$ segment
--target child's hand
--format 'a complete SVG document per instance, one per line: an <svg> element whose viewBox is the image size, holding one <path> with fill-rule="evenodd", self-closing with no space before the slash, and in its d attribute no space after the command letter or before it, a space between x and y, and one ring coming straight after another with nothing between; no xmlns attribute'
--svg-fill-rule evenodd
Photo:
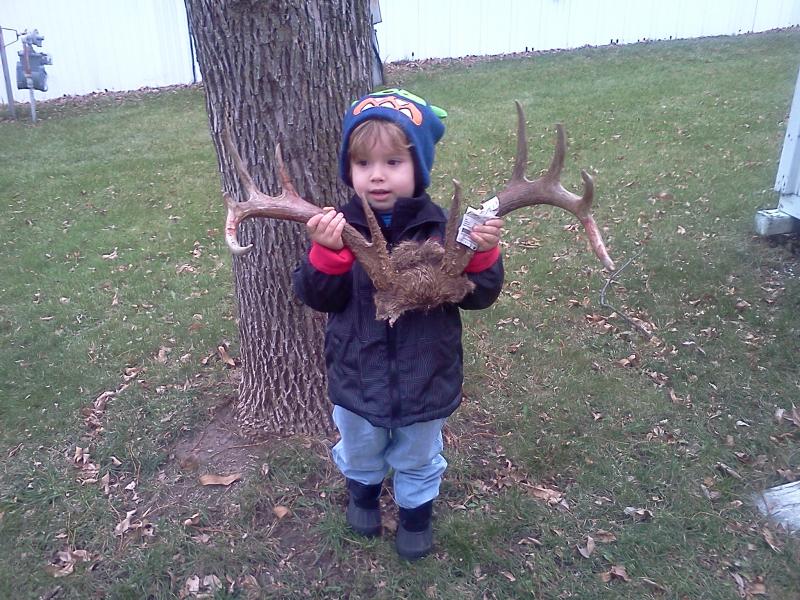
<svg viewBox="0 0 800 600"><path fill-rule="evenodd" d="M496 247L499 243L501 235L501 230L504 224L503 220L499 218L487 220L483 225L475 225L469 235L478 245L477 251L487 251Z"/></svg>
<svg viewBox="0 0 800 600"><path fill-rule="evenodd" d="M332 207L324 207L323 212L315 215L308 220L307 225L308 233L313 241L332 250L336 251L341 250L344 246L342 239L342 232L346 224L343 214L337 211Z"/></svg>

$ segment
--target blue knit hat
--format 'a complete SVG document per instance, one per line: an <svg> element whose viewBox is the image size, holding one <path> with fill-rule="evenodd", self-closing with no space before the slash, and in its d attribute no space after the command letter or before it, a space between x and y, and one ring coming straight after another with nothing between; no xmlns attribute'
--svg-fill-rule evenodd
<svg viewBox="0 0 800 600"><path fill-rule="evenodd" d="M347 185L353 187L350 175L349 152L350 136L357 126L370 119L382 119L396 124L404 132L412 146L410 150L414 161L417 190L427 188L430 183L430 172L433 165L435 154L434 146L444 135L445 127L442 121L448 114L443 109L429 104L423 99L405 90L399 89L388 89L383 91L369 94L354 102L344 115L342 141L339 159L340 176Z"/></svg>

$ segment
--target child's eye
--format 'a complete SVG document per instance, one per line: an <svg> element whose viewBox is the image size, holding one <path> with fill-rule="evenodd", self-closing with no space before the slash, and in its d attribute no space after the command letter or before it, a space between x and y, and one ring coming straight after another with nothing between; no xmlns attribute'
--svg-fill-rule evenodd
<svg viewBox="0 0 800 600"><path fill-rule="evenodd" d="M357 160L356 159L355 164L360 167L364 167L367 166L367 161L365 160Z"/></svg>
<svg viewBox="0 0 800 600"><path fill-rule="evenodd" d="M401 159L390 159L387 161L390 166L397 166L403 163Z"/></svg>

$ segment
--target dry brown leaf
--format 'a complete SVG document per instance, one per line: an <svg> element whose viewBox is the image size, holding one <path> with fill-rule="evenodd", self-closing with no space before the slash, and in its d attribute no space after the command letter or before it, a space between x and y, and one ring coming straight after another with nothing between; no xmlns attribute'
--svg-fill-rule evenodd
<svg viewBox="0 0 800 600"><path fill-rule="evenodd" d="M227 486L241 479L242 475L241 473L234 473L226 476L211 474L207 474L200 476L199 480L202 486L215 485L220 485Z"/></svg>
<svg viewBox="0 0 800 600"><path fill-rule="evenodd" d="M600 529L595 532L594 537L597 542L604 543L611 543L617 541L616 535L614 533L604 530Z"/></svg>
<svg viewBox="0 0 800 600"><path fill-rule="evenodd" d="M649 521L653 518L653 514L650 510L641 508L629 507L624 508L624 514L631 516L634 520L643 521Z"/></svg>
<svg viewBox="0 0 800 600"><path fill-rule="evenodd" d="M612 578L620 579L626 582L630 581L629 577L624 566L613 565L609 572Z"/></svg>
<svg viewBox="0 0 800 600"><path fill-rule="evenodd" d="M518 545L533 545L537 547L542 547L543 543L536 538L530 537L525 537L518 542Z"/></svg>
<svg viewBox="0 0 800 600"><path fill-rule="evenodd" d="M76 562L85 562L91 560L88 551L79 549L73 550L58 551L52 563L48 565L45 569L48 573L54 577L62 577L73 573Z"/></svg>
<svg viewBox="0 0 800 600"><path fill-rule="evenodd" d="M282 519L291 513L290 509L285 506L280 505L273 508L273 512L278 519Z"/></svg>
<svg viewBox="0 0 800 600"><path fill-rule="evenodd" d="M767 527L763 527L761 532L764 539L771 549L777 553L781 553L781 547L777 543L771 531Z"/></svg>
<svg viewBox="0 0 800 600"><path fill-rule="evenodd" d="M162 346L159 350L156 358L156 362L163 364L167 363L167 356L172 349L168 347Z"/></svg>
<svg viewBox="0 0 800 600"><path fill-rule="evenodd" d="M207 590L213 593L223 588L221 581L216 575L208 575L203 578L202 583L202 587Z"/></svg>
<svg viewBox="0 0 800 600"><path fill-rule="evenodd" d="M625 358L618 360L617 363L619 366L628 368L629 367L634 367L638 365L639 361L637 354L631 354Z"/></svg>
<svg viewBox="0 0 800 600"><path fill-rule="evenodd" d="M682 398L678 396L672 388L668 388L668 392L670 399L674 404L681 405L687 404L687 399Z"/></svg>
<svg viewBox="0 0 800 600"><path fill-rule="evenodd" d="M800 427L800 411L793 403L792 410L790 415L785 417L785 418L791 422L796 426Z"/></svg>
<svg viewBox="0 0 800 600"><path fill-rule="evenodd" d="M660 592L667 592L666 587L665 587L650 579L642 577L643 578L640 578L644 583L651 587Z"/></svg>
<svg viewBox="0 0 800 600"><path fill-rule="evenodd" d="M6 458L10 458L17 454L22 447L23 447L23 443L19 443L17 446L10 450L9 451Z"/></svg>
<svg viewBox="0 0 800 600"><path fill-rule="evenodd" d="M511 582L515 582L516 580L515 576L511 573L507 571L502 571L501 574Z"/></svg>
<svg viewBox="0 0 800 600"><path fill-rule="evenodd" d="M261 587L258 581L252 574L248 574L243 577L241 581L240 586L244 589L247 594L247 598L250 598L252 593L254 598L257 597L261 597Z"/></svg>
<svg viewBox="0 0 800 600"><path fill-rule="evenodd" d="M136 509L126 512L126 516L121 522L116 525L114 531L114 535L121 536L131 528L131 517L138 511Z"/></svg>
<svg viewBox="0 0 800 600"><path fill-rule="evenodd" d="M200 520L200 513L195 513L188 518L183 521L183 525L186 526L194 526L198 524Z"/></svg>
<svg viewBox="0 0 800 600"><path fill-rule="evenodd" d="M742 480L742 476L735 470L731 467L726 464L721 462L717 462L715 466L718 470L738 480Z"/></svg>
<svg viewBox="0 0 800 600"><path fill-rule="evenodd" d="M233 368L236 366L234 359L229 355L225 346L221 345L217 349L220 357L223 362L230 367Z"/></svg>
<svg viewBox="0 0 800 600"><path fill-rule="evenodd" d="M738 590L738 594L740 598L745 598L747 594L747 585L745 581L742 576L737 573L732 573L732 577L735 581L737 585Z"/></svg>
<svg viewBox="0 0 800 600"><path fill-rule="evenodd" d="M195 595L199 592L200 588L200 578L197 576L193 576L187 579L181 591L181 597L185 597L189 595Z"/></svg>
<svg viewBox="0 0 800 600"><path fill-rule="evenodd" d="M766 595L767 593L765 584L762 582L755 582L757 583L748 584L747 591L750 595Z"/></svg>
<svg viewBox="0 0 800 600"><path fill-rule="evenodd" d="M577 545L578 552L585 558L589 558L593 552L595 548L595 541L591 536L587 536L587 542L585 546Z"/></svg>
<svg viewBox="0 0 800 600"><path fill-rule="evenodd" d="M563 494L558 490L541 486L530 486L531 493L535 498L546 501L549 504L557 504L562 500Z"/></svg>

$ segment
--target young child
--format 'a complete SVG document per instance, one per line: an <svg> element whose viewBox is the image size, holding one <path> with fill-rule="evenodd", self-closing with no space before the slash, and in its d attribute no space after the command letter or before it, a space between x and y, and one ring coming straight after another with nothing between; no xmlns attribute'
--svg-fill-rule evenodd
<svg viewBox="0 0 800 600"><path fill-rule="evenodd" d="M477 287L458 304L442 305L428 312L414 311L403 314L393 326L375 319L374 286L340 237L346 221L367 237L369 233L361 201L365 198L376 215L390 249L403 240L443 239L447 214L427 196L435 145L444 134L444 111L403 90L389 90L368 95L353 104L344 116L339 175L356 193L338 212L331 208L311 218L306 225L312 241L310 252L294 273L294 289L301 300L313 309L328 313L325 350L330 400L334 405L333 418L342 438L333 449L333 460L346 478L350 497L346 515L349 526L361 535L374 536L381 532L379 500L383 480L392 468L394 495L400 512L395 546L400 557L413 560L428 554L432 547L432 509L447 462L441 455L444 420L460 405L463 376L460 309L483 309L494 303L501 290L504 272L498 246L503 220L491 219L471 232L478 249L465 271Z"/></svg>

